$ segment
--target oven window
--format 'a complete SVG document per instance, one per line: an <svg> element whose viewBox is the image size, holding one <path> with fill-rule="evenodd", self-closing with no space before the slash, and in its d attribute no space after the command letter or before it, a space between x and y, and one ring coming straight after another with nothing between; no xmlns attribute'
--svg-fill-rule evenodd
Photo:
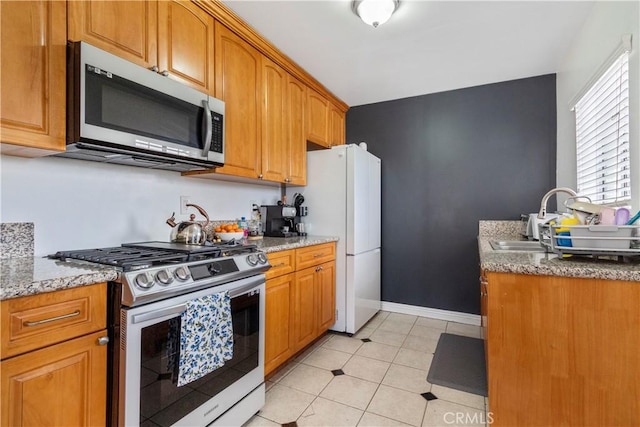
<svg viewBox="0 0 640 427"><path fill-rule="evenodd" d="M252 295L246 294L231 299L234 344L233 349L233 358L220 368L201 378L179 388L172 379L172 371L169 367L171 354L168 354L168 337L171 331L179 321L179 317L150 326L142 330L141 354L140 403L140 425L158 426L170 426L213 397L246 374L259 366L259 294Z"/></svg>

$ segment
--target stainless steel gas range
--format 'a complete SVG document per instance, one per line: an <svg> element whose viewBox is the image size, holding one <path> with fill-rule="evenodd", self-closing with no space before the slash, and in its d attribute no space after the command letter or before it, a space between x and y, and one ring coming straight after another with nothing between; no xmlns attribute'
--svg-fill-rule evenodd
<svg viewBox="0 0 640 427"><path fill-rule="evenodd" d="M110 248L57 252L52 258L69 259L114 266L119 272L118 280L109 284L109 381L108 424L114 426L169 426L242 425L264 405L264 342L265 272L270 266L265 255L253 245L239 244L224 244L200 246L158 242L141 242ZM191 303L216 295L226 295L228 302L232 333L226 360L223 365L184 385L178 386L176 366L193 347L179 349L180 333Z"/></svg>

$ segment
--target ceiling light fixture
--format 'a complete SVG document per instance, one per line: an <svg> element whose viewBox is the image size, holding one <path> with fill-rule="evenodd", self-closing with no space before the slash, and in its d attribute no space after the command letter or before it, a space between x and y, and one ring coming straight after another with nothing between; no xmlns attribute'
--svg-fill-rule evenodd
<svg viewBox="0 0 640 427"><path fill-rule="evenodd" d="M376 28L381 24L385 23L392 15L398 7L399 3L399 0L353 0L352 7L353 12L361 18L363 22Z"/></svg>

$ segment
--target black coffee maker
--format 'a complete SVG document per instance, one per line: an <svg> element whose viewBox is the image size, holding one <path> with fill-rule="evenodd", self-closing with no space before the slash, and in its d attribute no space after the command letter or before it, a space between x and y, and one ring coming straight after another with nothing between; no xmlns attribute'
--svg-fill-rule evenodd
<svg viewBox="0 0 640 427"><path fill-rule="evenodd" d="M294 237L299 235L295 228L296 209L294 206L285 205L268 205L260 207L260 212L262 224L262 228L264 231L264 236L271 237Z"/></svg>

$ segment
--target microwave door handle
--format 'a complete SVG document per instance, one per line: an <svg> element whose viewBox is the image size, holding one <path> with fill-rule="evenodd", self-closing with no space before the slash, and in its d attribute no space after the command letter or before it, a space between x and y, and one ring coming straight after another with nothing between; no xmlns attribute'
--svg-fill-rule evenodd
<svg viewBox="0 0 640 427"><path fill-rule="evenodd" d="M212 139L212 116L208 101L203 99L202 103L205 113L203 119L203 126L202 126L204 137L204 145L202 154L204 158L208 157L209 152L211 147Z"/></svg>

